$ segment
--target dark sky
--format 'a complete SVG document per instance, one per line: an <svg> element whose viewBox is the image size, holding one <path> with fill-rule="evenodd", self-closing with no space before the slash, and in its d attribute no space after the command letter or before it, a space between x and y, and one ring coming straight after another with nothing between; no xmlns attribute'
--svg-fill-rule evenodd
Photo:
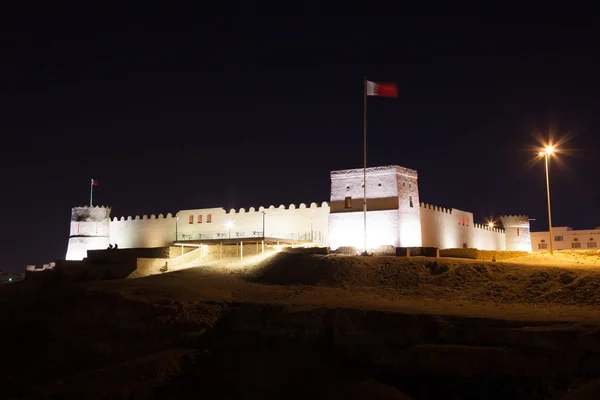
<svg viewBox="0 0 600 400"><path fill-rule="evenodd" d="M419 170L421 201L474 212L477 222L505 213L525 213L536 219L532 224L534 231L547 228L547 214L543 164L532 161L537 137L569 138L562 146L572 151L550 166L554 225L588 229L600 224L596 155L600 141L600 57L595 20L562 16L500 17L494 9L471 16L436 8L437 16L397 9L371 10L336 8L262 9L222 2L223 8L176 9L147 2L143 8L131 9L87 5L80 9L6 9L2 12L0 44L0 150L2 223L0 233L0 270L22 270L27 263L42 263L65 257L71 207L88 203L90 177L99 180L94 203L113 206L113 216L174 212L187 208L264 206L329 200L329 170L362 167L363 79L398 82L398 99L368 98L368 165L396 164Z"/></svg>

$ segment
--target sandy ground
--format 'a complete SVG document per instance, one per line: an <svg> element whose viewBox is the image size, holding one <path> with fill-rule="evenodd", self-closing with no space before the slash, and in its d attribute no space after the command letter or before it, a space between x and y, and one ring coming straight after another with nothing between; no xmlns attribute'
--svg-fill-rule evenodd
<svg viewBox="0 0 600 400"><path fill-rule="evenodd" d="M0 340L11 345L2 352L0 379L8 398L157 398L370 398L419 399L437 398L448 390L460 390L461 396L448 398L564 398L593 399L600 380L600 335L600 258L596 252L558 252L554 257L541 253L499 262L443 258L366 257L278 253L230 263L215 262L143 278L81 283L56 284L18 293L0 292ZM592 395L571 397L578 390ZM27 288L27 281L11 288ZM431 387L432 373L438 381Z"/></svg>
<svg viewBox="0 0 600 400"><path fill-rule="evenodd" d="M471 260L446 258L434 259L415 257L410 259L389 257L312 256L305 259L307 265L289 265L288 255L279 254L280 258L256 258L243 262L203 265L179 271L137 279L100 282L89 285L89 291L117 292L127 298L148 302L174 301L192 304L209 301L271 303L308 307L337 307L361 309L373 309L400 312L518 320L563 321L600 325L600 258L596 252L559 252L552 256L548 254L536 254L496 263ZM378 279L385 271L365 282L364 276L370 273L363 268L378 271L383 263L391 269L421 269L429 263L450 267L448 271L432 274L430 270L421 273L420 281L412 287L397 290L394 279L388 287L380 285ZM341 283L334 278L324 282L316 280L314 284L302 284L307 274L319 275L314 264L324 261L344 261L340 267L355 273ZM432 279L455 273L446 282ZM294 275L284 270L295 268L305 271ZM579 292L577 296L570 296L569 290ZM274 271L275 279L265 276ZM395 279L404 280L402 274Z"/></svg>

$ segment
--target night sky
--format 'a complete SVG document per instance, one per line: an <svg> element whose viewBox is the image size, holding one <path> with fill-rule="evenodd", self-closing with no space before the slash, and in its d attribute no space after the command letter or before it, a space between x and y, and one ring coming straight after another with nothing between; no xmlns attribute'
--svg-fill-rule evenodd
<svg viewBox="0 0 600 400"><path fill-rule="evenodd" d="M505 213L529 214L533 230L548 229L543 163L533 161L538 139L567 139L561 148L570 150L550 166L554 226L593 228L600 224L596 155L600 141L600 57L594 20L558 18L499 18L493 10L481 15L459 15L438 8L436 17L400 10L365 10L342 8L257 9L223 2L223 8L173 9L146 4L142 9L101 8L101 4L80 9L2 10L0 72L1 191L0 270L21 271L25 266L65 258L71 207L89 203L90 178L98 179L94 203L113 206L113 216L174 213L181 209L212 207L238 208L328 201L330 170L362 167L363 137L363 79L398 82L399 98L368 98L368 166L397 164L419 170L420 201L473 212L477 223Z"/></svg>

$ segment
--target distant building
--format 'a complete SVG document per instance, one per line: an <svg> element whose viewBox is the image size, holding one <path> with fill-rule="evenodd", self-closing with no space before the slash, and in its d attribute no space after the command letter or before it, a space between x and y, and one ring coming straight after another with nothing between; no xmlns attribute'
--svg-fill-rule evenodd
<svg viewBox="0 0 600 400"><path fill-rule="evenodd" d="M88 250L105 249L114 244L121 248L143 248L169 246L175 242L208 243L223 240L238 240L270 238L309 242L335 249L346 246L364 248L364 169L331 171L330 202L262 207L233 209L213 208L182 210L176 213L111 218L111 207L76 207L72 209L69 243L66 256L66 260L81 260L86 257ZM420 202L417 171L396 165L366 168L367 202L367 249L376 249L382 246L406 247L473 248L492 250L514 250L531 251L528 216L522 215L501 216L502 228L475 223L472 213L457 209L440 207Z"/></svg>
<svg viewBox="0 0 600 400"><path fill-rule="evenodd" d="M588 249L595 250L599 248L598 243L600 240L600 227L590 230L574 230L569 227L552 227L553 237L553 250L577 250ZM533 251L550 251L550 240L549 231L531 232L531 238Z"/></svg>

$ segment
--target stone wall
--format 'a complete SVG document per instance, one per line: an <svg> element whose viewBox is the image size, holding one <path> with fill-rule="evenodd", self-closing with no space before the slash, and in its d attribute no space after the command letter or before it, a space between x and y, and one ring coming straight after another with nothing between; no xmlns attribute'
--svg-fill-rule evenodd
<svg viewBox="0 0 600 400"><path fill-rule="evenodd" d="M344 213L333 213L329 215L329 247L334 251L340 247L354 247L362 250L364 247L364 212L346 212ZM389 245L395 247L399 246L398 210L390 210L386 211L367 211L367 248L372 250L380 247Z"/></svg>
<svg viewBox="0 0 600 400"><path fill-rule="evenodd" d="M71 211L70 232L69 240L65 260L81 260L87 256L87 250L94 249L102 249L108 246L110 233L109 224L109 220L111 211L111 207L95 206L90 207L86 206L73 207Z"/></svg>
<svg viewBox="0 0 600 400"><path fill-rule="evenodd" d="M367 168L366 173L367 201L367 248L375 249L382 245L403 246L421 246L421 231L417 171L393 165L389 166ZM359 169L331 171L331 214L329 219L330 247L334 250L341 246L355 247L360 249L364 248L364 223L360 223L363 208L364 192L364 169ZM387 213L384 218L381 213Z"/></svg>
<svg viewBox="0 0 600 400"><path fill-rule="evenodd" d="M500 216L506 235L506 249L520 251L532 251L532 245L531 243L529 217L525 215L509 215L509 216Z"/></svg>
<svg viewBox="0 0 600 400"><path fill-rule="evenodd" d="M245 208L226 210L222 208L183 210L178 212L178 240L194 239L192 240L245 237L262 237L263 223L263 212L265 236L295 240L310 240L323 245L327 245L329 204L323 201L320 206L313 202L308 206L303 203L298 206L291 204L287 208L283 205L257 208L251 207L247 210Z"/></svg>
<svg viewBox="0 0 600 400"><path fill-rule="evenodd" d="M157 215L153 214L149 216L145 215L140 216L115 218L110 222L110 243L116 244L121 248L163 247L169 245L175 241L176 219L170 213L165 216L162 214Z"/></svg>
<svg viewBox="0 0 600 400"><path fill-rule="evenodd" d="M480 250L472 248L462 249L461 247L456 249L444 249L440 250L440 257L466 258L473 259L490 261L495 258L496 261L524 256L529 254L529 252L523 251L492 250Z"/></svg>
<svg viewBox="0 0 600 400"><path fill-rule="evenodd" d="M423 239L423 246L436 247L443 249L470 248L478 248L486 250L505 250L505 236L503 230L496 228L491 228L473 223L473 213L455 209L443 208L428 204L420 204L421 216L421 224Z"/></svg>

